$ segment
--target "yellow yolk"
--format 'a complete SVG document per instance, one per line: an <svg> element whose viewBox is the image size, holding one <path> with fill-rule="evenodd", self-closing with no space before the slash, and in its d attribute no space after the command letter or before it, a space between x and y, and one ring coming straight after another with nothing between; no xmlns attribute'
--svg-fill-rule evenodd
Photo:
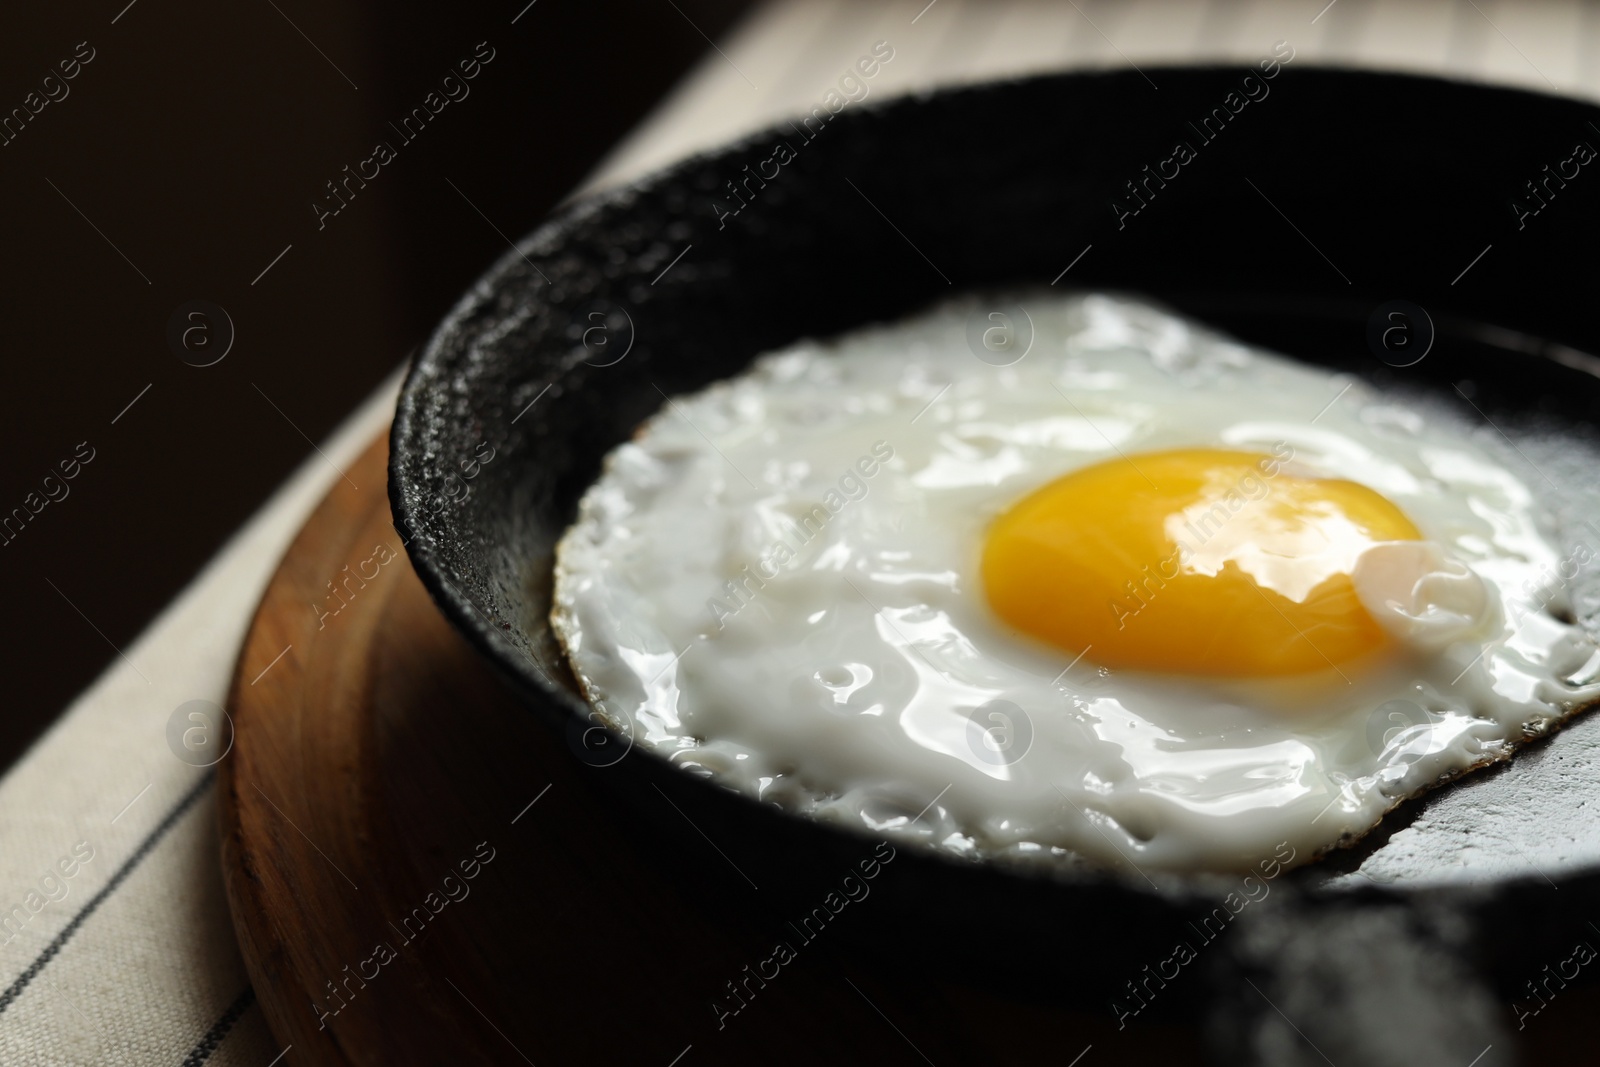
<svg viewBox="0 0 1600 1067"><path fill-rule="evenodd" d="M991 526L984 548L980 571L990 605L1001 618L1017 629L1107 667L1217 676L1275 676L1323 670L1376 651L1390 640L1359 602L1350 574L1359 555L1375 541L1420 540L1421 534L1396 505L1356 482L1290 474L1277 457L1222 449L1180 449L1105 461L1059 478L1015 504Z"/></svg>

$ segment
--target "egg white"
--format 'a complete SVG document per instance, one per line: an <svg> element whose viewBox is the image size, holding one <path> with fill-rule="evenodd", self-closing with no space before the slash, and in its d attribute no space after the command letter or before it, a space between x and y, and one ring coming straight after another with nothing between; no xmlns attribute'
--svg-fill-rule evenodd
<svg viewBox="0 0 1600 1067"><path fill-rule="evenodd" d="M1590 566L1595 552L1559 552L1529 482L1462 420L1387 401L1360 381L1246 347L1135 299L1034 293L1002 302L1026 305L1035 336L1025 359L1001 368L975 358L966 341L977 298L957 299L906 320L763 356L747 373L671 402L610 457L558 549L552 623L591 702L604 715L690 771L815 818L969 855L1167 870L1244 870L1288 844L1302 861L1367 832L1399 799L1498 758L1600 697L1596 643L1562 619L1572 569ZM1361 588L1363 597L1402 642L1403 654L1290 679L1226 681L1107 669L1014 632L989 610L977 573L986 526L1019 498L1073 469L1143 450L1219 446L1290 456L1293 468L1364 483L1402 508L1428 540L1426 561L1405 548ZM1413 586L1413 567L1427 565L1433 584Z"/></svg>

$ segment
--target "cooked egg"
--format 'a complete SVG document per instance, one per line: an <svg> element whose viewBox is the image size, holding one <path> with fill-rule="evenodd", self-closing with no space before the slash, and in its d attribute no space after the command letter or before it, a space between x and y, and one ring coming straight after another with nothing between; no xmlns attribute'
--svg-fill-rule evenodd
<svg viewBox="0 0 1600 1067"><path fill-rule="evenodd" d="M1368 832L1395 803L1448 777L1498 759L1600 697L1600 655L1590 637L1562 619L1570 578L1594 556L1583 542L1565 555L1515 458L1474 436L1471 422L1389 401L1358 381L1237 344L1151 306L1121 297L1024 295L1034 333L1026 357L999 367L968 349L976 298L954 301L910 319L768 354L743 375L670 402L609 459L558 549L552 624L590 701L602 715L686 769L808 816L972 856L1156 870L1243 870L1291 845L1302 860Z"/></svg>

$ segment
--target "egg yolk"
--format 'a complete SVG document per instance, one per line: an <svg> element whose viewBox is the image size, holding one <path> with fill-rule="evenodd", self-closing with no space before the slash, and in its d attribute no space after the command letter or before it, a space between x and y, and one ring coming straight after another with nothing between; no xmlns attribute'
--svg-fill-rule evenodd
<svg viewBox="0 0 1600 1067"><path fill-rule="evenodd" d="M1217 676L1280 676L1327 669L1379 650L1391 640L1360 604L1350 576L1357 559L1374 541L1421 540L1421 533L1397 507L1375 491L1350 481L1292 474L1276 456L1221 449L1183 449L1122 457L1071 472L1022 499L994 521L983 547L981 574L989 604L1010 626L1107 667Z"/></svg>

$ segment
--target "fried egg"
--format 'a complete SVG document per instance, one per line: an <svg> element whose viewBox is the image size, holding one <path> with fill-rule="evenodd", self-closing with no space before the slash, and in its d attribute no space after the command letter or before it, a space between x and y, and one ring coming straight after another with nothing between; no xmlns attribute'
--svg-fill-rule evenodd
<svg viewBox="0 0 1600 1067"><path fill-rule="evenodd" d="M1530 487L1528 464L1464 414L1384 397L1359 380L1244 346L1149 304L1119 296L1030 293L1000 301L1026 317L1030 344L1015 362L968 343L991 317L977 297L957 299L905 320L767 354L742 375L670 401L608 459L557 550L552 625L589 700L601 717L683 768L799 814L971 857L1146 870L1235 871L1290 850L1301 862L1366 834L1398 801L1509 753L1600 698L1598 647L1569 617L1568 588L1594 557L1587 530L1558 531Z"/></svg>

